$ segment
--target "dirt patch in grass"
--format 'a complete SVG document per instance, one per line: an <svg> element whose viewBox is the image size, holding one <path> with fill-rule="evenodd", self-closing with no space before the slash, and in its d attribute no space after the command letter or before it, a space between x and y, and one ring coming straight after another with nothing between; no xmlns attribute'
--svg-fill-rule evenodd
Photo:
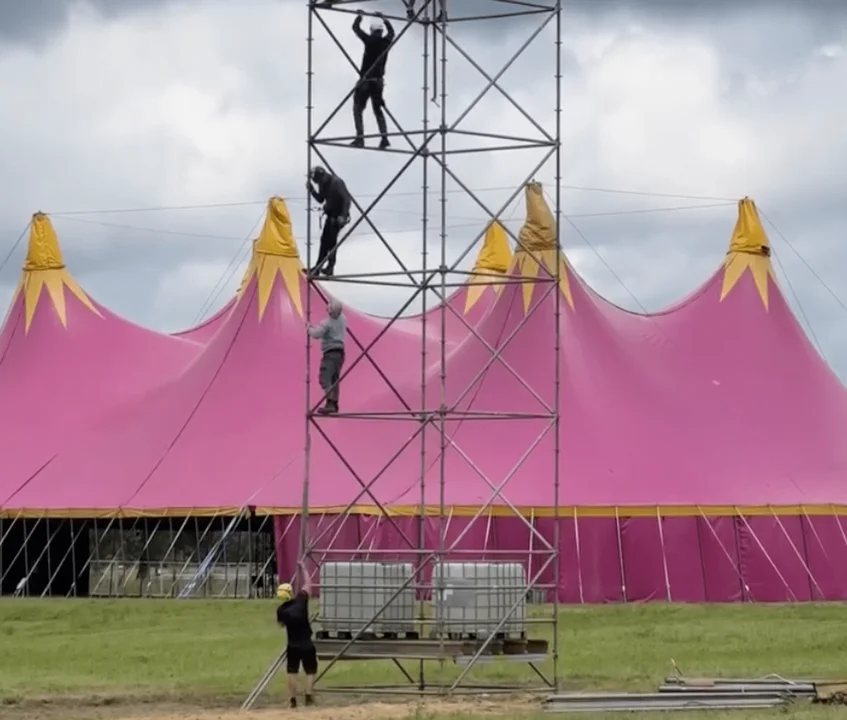
<svg viewBox="0 0 847 720"><path fill-rule="evenodd" d="M283 702L278 707L264 708L247 712L224 707L188 707L183 703L87 698L80 697L46 701L29 700L0 707L0 717L4 720L131 720L249 720L274 720L291 717L291 712ZM539 708L538 701L525 698L500 698L496 701L478 698L426 699L403 702L365 702L357 704L343 703L328 705L332 700L321 699L321 705L311 708L298 708L297 713L312 720L395 720L461 717L485 717L506 716L513 718L534 714Z"/></svg>

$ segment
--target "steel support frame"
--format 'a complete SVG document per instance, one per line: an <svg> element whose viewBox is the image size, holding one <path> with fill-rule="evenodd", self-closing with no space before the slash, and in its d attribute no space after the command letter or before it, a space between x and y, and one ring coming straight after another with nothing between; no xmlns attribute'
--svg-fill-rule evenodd
<svg viewBox="0 0 847 720"><path fill-rule="evenodd" d="M540 587L539 578L552 566L553 581L552 604L552 679L531 665L548 687L557 688L558 641L559 453L559 263L551 273L541 261L539 275L531 278L512 277L499 280L502 284L531 282L539 286L538 295L553 298L556 331L550 347L556 358L555 396L553 403L540 401L545 413L488 413L460 411L456 408L490 366L498 362L526 388L530 387L501 355L541 303L537 304L510 336L495 349L479 336L462 314L446 303L452 283L447 280L484 235L487 224L499 219L538 171L552 158L555 163L556 242L559 249L559 216L561 180L561 0L492 0L489 4L504 12L461 17L461 4L448 2L450 18L436 20L438 0L419 0L413 20L385 15L402 26L393 43L400 42L414 24L423 26L422 117L420 129L403 128L388 107L383 108L395 131L388 134L407 146L388 150L407 156L401 168L365 208L353 197L353 207L360 215L342 232L335 253L364 222L402 268L396 273L381 271L323 278L319 282L388 285L387 277L400 276L393 284L413 288L410 299L391 317L376 338L345 366L341 382L362 359L374 364L369 352L420 295L422 304L420 404L416 409L383 374L384 380L406 409L404 413L375 413L346 411L333 416L333 425L325 425L315 411L325 398L312 390L315 365L311 343L306 346L306 433L300 545L301 566L317 565L332 553L355 555L350 549L319 547L323 539L367 496L388 525L392 525L406 547L399 552L416 556L414 574L320 671L319 680L344 656L405 587L429 591L418 578L429 563L468 554L457 548L472 525L497 502L509 508L529 530L533 556L543 556L528 577L524 595ZM427 428L435 428L438 440L439 536L435 548L426 548L424 511L419 514L417 537L412 538L398 526L371 488L405 448L418 440L421 448L420 507L425 506L424 483L433 469L427 453ZM455 421L541 419L550 420L516 465L499 480L489 479L451 437L451 426ZM545 131L499 84L500 78L551 23L555 23L555 131ZM499 209L491 210L447 165L451 154L488 153L542 148L545 156ZM419 158L422 162L421 268L410 269L401 261L369 215L402 176L408 173ZM507 500L503 489L547 432L555 435L553 491L554 535L551 542ZM318 163L333 172L324 148L349 144L353 137L323 137L324 129L353 95L353 87L323 122L317 124L312 107L317 85L313 65L316 26L322 28L352 67L357 65L322 16L326 12L349 13L368 9L366 0L342 0L332 3L308 2L307 114L308 170ZM418 425L381 471L361 478L330 435L358 419L396 419L401 416ZM538 15L543 20L494 76L489 75L450 35L452 23ZM318 434L361 486L358 495L313 538L309 533L312 433ZM447 541L445 520L451 515L445 493L445 452L451 447L490 488L489 498L455 540ZM483 342L492 355L458 400L447 398L447 339L445 333L446 314L451 312L477 341ZM538 128L540 137L525 138L466 130L457 127L493 88ZM475 238L452 264L447 260L447 179L454 181L487 216ZM486 88L451 120L447 105L447 52L461 56L487 80ZM439 380L441 401L438 408L426 407L428 355L427 340L427 296L430 291L438 297L440 322ZM488 645L519 605L517 600L454 679L439 688L438 692L491 691L491 686L461 686L465 677L485 653ZM429 192L431 184L437 184L439 256L435 264L429 262L430 209ZM416 679L400 667L413 693L431 694L421 660ZM499 146L450 148L448 138L499 140ZM307 201L306 267L312 267L312 215L315 210L310 197ZM430 117L430 89L438 85L438 118ZM505 228L520 250L539 259L509 228ZM306 320L312 322L312 292L307 292ZM263 690L279 666L276 662L260 684ZM325 297L315 278L309 276L310 289ZM441 620L435 633L443 645L446 632ZM429 66L435 58L441 67L437 74ZM397 692L398 688L386 686L374 691ZM419 599L421 621L425 616L424 601Z"/></svg>

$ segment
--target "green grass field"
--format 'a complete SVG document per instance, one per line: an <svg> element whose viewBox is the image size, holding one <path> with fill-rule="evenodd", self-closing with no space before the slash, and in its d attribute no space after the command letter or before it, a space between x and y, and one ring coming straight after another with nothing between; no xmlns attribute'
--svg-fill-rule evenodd
<svg viewBox="0 0 847 720"><path fill-rule="evenodd" d="M138 707L169 706L172 717L201 717L194 710L212 707L236 709L281 648L284 634L274 625L274 602L139 600L1 600L0 615L0 717L44 717L49 713L80 718L92 707L90 717L118 717L140 717ZM775 672L785 677L847 678L847 654L844 640L847 623L847 606L837 604L780 606L670 606L654 604L565 609L560 615L560 675L565 689L653 690L670 671L672 658L687 676L757 676ZM389 662L343 662L331 669L324 681L327 686L402 682L401 675ZM499 663L472 671L475 680L533 684L533 673L524 666ZM845 708L805 707L763 715L744 713L742 717L826 718L847 715ZM432 680L455 678L456 668L433 663L427 672ZM468 701L443 718L475 718L474 701ZM431 707L409 704L405 717L433 717ZM281 679L262 704L273 707L282 697ZM508 713L509 717L534 717L537 713L519 714ZM708 712L708 718L730 717ZM336 717L354 717L346 711Z"/></svg>

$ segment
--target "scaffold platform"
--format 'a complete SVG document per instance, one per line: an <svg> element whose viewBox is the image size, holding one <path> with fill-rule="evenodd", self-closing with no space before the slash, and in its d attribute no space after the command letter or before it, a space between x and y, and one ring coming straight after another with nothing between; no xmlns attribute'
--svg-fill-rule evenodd
<svg viewBox="0 0 847 720"><path fill-rule="evenodd" d="M347 640L334 638L319 638L314 641L320 659L354 660L397 659L428 660L445 660L463 664L483 649L477 662L496 659L507 659L512 662L542 662L548 657L549 642L545 640L511 639L495 639L485 644L485 640L410 639L406 638L388 639L384 638Z"/></svg>

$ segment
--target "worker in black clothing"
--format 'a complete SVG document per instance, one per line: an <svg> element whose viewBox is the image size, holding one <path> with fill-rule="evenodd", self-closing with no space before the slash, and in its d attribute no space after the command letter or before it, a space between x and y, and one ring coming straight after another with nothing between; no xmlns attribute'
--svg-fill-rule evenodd
<svg viewBox="0 0 847 720"><path fill-rule="evenodd" d="M314 167L306 184L307 189L314 200L323 204L324 221L317 261L309 272L314 275L322 272L327 276L333 276L336 259L335 249L337 244L339 232L349 221L351 197L346 185L342 179L330 173L321 167Z"/></svg>
<svg viewBox="0 0 847 720"><path fill-rule="evenodd" d="M314 705L313 688L318 666L316 649L312 637L308 605L310 589L308 574L301 564L303 582L301 590L295 595L291 585L287 583L279 585L277 594L282 603L276 610L277 622L286 629L287 635L286 655L289 702L292 709L297 707L298 676L301 665L306 676L305 691L305 705Z"/></svg>
<svg viewBox="0 0 847 720"><path fill-rule="evenodd" d="M380 150L390 147L384 111L384 77L386 64L390 47L395 37L395 31L389 20L380 12L375 14L385 24L385 34L381 23L377 21L371 25L368 35L361 28L364 13L359 9L352 27L354 32L364 45L364 51L360 71L360 78L356 86L353 97L353 109L356 137L351 144L356 147L364 147L363 112L369 99L373 110L381 137Z"/></svg>

